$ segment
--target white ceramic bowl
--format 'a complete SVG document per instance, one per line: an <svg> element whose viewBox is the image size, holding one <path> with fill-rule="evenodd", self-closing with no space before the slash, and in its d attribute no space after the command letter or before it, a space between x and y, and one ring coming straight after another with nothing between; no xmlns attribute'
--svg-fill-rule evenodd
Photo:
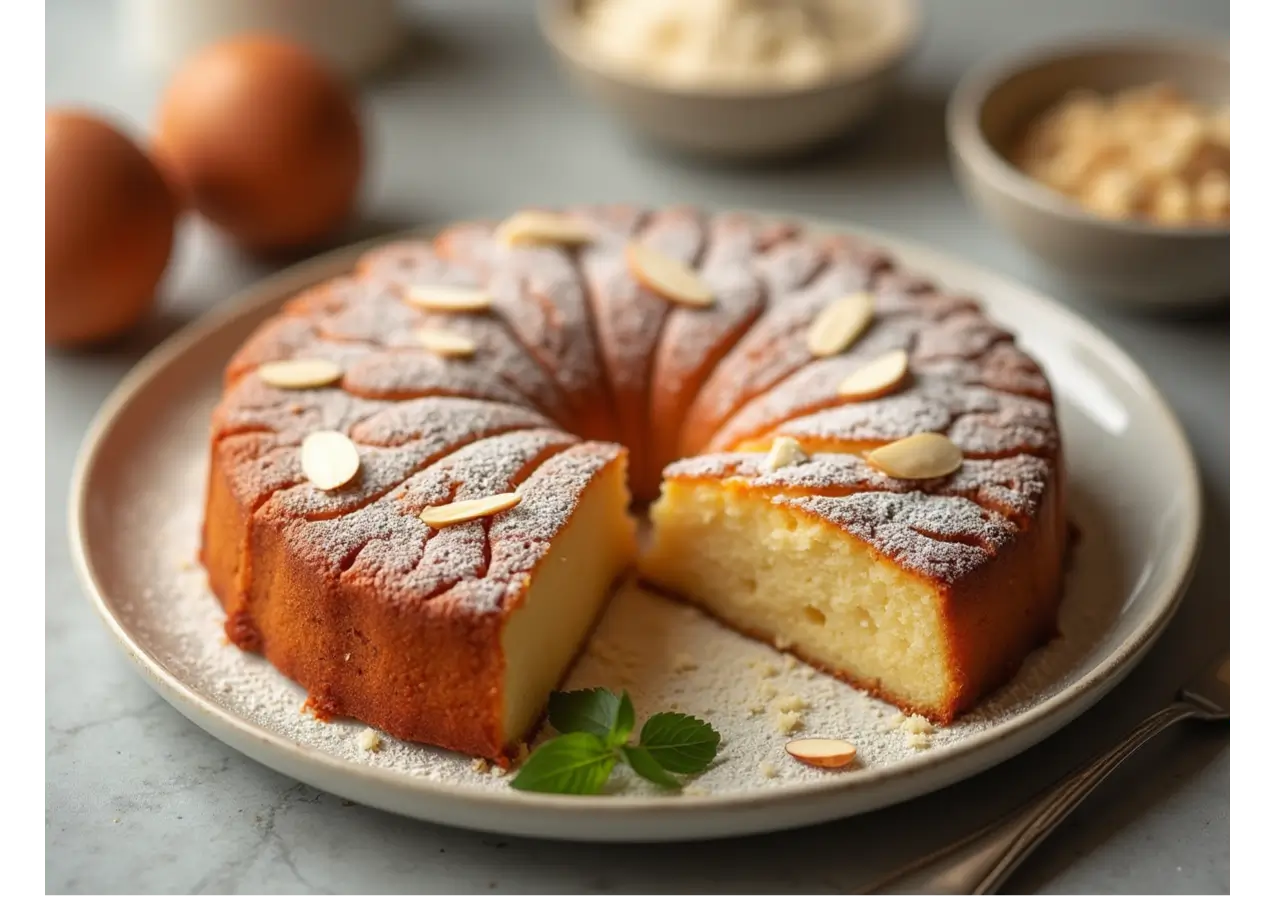
<svg viewBox="0 0 1275 900"><path fill-rule="evenodd" d="M1168 81L1199 102L1215 105L1229 100L1229 54L1225 45L1205 39L1137 38L1079 44L1036 50L978 68L962 80L948 105L947 128L955 172L964 192L989 220L1010 234L1064 280L1078 284L1099 297L1147 307L1180 308L1229 296L1229 226L1174 227L1139 221L1117 221L1097 217L1061 194L1029 178L1006 159L1006 151L1029 121L1071 90L1085 88L1105 93L1157 81Z"/></svg>
<svg viewBox="0 0 1275 900"><path fill-rule="evenodd" d="M664 82L643 73L633 72L596 52L583 37L581 26L582 0L541 0L539 11L542 30L568 76L587 95L617 116L625 125L664 144L699 155L735 159L759 159L797 153L849 132L877 110L896 82L896 76L917 38L920 13L914 0L863 0L864 13L878 23L878 37L832 76L809 86L764 88L693 87Z"/></svg>

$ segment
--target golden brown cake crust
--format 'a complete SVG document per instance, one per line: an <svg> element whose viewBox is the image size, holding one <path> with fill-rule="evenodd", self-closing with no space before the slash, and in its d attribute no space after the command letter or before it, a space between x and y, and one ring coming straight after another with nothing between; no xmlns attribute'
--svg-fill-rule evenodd
<svg viewBox="0 0 1275 900"><path fill-rule="evenodd" d="M582 494L604 473L631 460L634 494L649 500L667 478L737 478L868 542L886 561L942 587L959 686L949 707L928 713L946 721L1008 676L1054 625L1065 536L1061 453L1049 384L1037 365L975 303L898 268L887 253L857 238L812 236L789 224L684 208L651 210L619 205L567 209L595 235L583 248L506 245L493 222L458 223L431 240L399 241L365 254L352 272L302 291L250 337L227 365L224 394L214 414L202 559L225 610L229 639L264 656L307 689L316 712L357 717L393 735L494 757L513 739L500 734L501 627L522 601L550 542L567 525ZM920 430L942 431L961 447L967 462L955 475L932 482L897 484L849 456L822 474L818 465L765 476L754 453L780 434L795 437L811 452L856 453ZM708 308L679 307L637 283L625 264L624 246L635 239L694 269L715 295ZM805 335L824 306L857 289L875 296L874 323L846 353L813 359ZM330 493L312 487L301 472L299 447L308 433L341 431L358 446L362 470L355 483ZM898 392L854 404L837 394L839 381L874 356L891 349L907 350L913 372ZM415 515L425 506L517 489L524 492L520 506L491 518L434 532ZM329 359L342 369L337 384L286 391L263 382L258 370L267 361ZM420 284L476 288L491 296L491 309L466 315L424 310L408 300ZM419 330L445 330L473 342L472 356L440 357L422 346ZM1007 594L1033 597L1029 608L1006 606Z"/></svg>

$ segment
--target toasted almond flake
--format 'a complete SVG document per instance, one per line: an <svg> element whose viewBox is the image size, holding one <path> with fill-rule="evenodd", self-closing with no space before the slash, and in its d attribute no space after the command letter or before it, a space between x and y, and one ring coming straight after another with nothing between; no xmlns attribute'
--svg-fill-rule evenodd
<svg viewBox="0 0 1275 900"><path fill-rule="evenodd" d="M877 448L866 455L868 463L889 476L902 479L926 479L947 476L961 467L963 456L961 449L945 436L936 433L922 432Z"/></svg>
<svg viewBox="0 0 1275 900"><path fill-rule="evenodd" d="M427 311L444 312L480 312L489 309L492 304L492 297L487 291L477 288L468 288L445 285L412 285L407 288L406 299L409 303Z"/></svg>
<svg viewBox="0 0 1275 900"><path fill-rule="evenodd" d="M680 262L638 243L630 243L625 250L626 261L631 275L643 286L671 302L692 307L707 307L714 303L713 291L699 277L696 273Z"/></svg>
<svg viewBox="0 0 1275 900"><path fill-rule="evenodd" d="M335 490L350 482L359 471L360 465L358 450L351 440L342 433L334 431L320 431L308 435L302 443L300 453L301 468L309 481L322 491Z"/></svg>
<svg viewBox="0 0 1275 900"><path fill-rule="evenodd" d="M424 348L440 356L452 358L462 358L474 355L477 349L476 342L464 335L439 329L421 328L416 331L416 336Z"/></svg>
<svg viewBox="0 0 1275 900"><path fill-rule="evenodd" d="M839 299L825 307L813 321L807 335L807 343L810 353L817 358L837 355L852 345L871 323L874 309L874 301L872 295L865 292L860 292Z"/></svg>
<svg viewBox="0 0 1275 900"><path fill-rule="evenodd" d="M292 359L265 363L257 369L258 376L267 384L273 387L292 390L324 387L333 384L343 376L342 368L334 362L323 359Z"/></svg>
<svg viewBox="0 0 1275 900"><path fill-rule="evenodd" d="M905 350L893 350L873 360L849 375L839 384L838 391L840 396L854 400L869 400L885 396L895 391L908 376L908 356Z"/></svg>
<svg viewBox="0 0 1275 900"><path fill-rule="evenodd" d="M527 210L516 213L501 223L495 231L496 237L509 246L543 244L572 246L591 242L594 236L592 230L584 223L565 215L545 211Z"/></svg>
<svg viewBox="0 0 1275 900"><path fill-rule="evenodd" d="M821 738L807 738L786 742L785 749L789 755L801 762L815 767L832 769L845 767L853 762L857 754L857 748L845 740Z"/></svg>
<svg viewBox="0 0 1275 900"><path fill-rule="evenodd" d="M773 472L777 470L810 459L799 442L789 436L780 436L774 440L768 453L761 466L763 472Z"/></svg>
<svg viewBox="0 0 1275 900"><path fill-rule="evenodd" d="M517 505L522 497L516 492L507 492L470 500L464 500L425 509L419 514L420 520L431 527L439 528L489 516L509 509Z"/></svg>

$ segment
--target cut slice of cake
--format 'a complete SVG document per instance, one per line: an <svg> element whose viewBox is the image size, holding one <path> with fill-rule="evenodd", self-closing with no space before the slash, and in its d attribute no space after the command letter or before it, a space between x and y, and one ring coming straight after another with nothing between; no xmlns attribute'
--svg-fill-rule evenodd
<svg viewBox="0 0 1275 900"><path fill-rule="evenodd" d="M304 480L291 432L225 434L214 447L203 559L227 613L226 634L243 649L260 651L281 671L308 690L308 705L321 717L350 716L400 738L494 758L507 757L541 717L548 694L562 679L619 578L636 552L623 447L580 441L528 410L454 398L424 398L382 409L349 428L360 458L360 474L348 485L326 492ZM439 523L428 511L454 504L513 495L486 514ZM312 413L318 423L340 426L342 408L330 391ZM319 392L293 392L299 407Z"/></svg>
<svg viewBox="0 0 1275 900"><path fill-rule="evenodd" d="M662 495L652 508L653 540L640 565L645 580L694 602L733 628L764 640L906 709L947 723L1012 674L1028 653L1050 636L1055 623L1065 532L1052 465L1032 456L967 461L950 477L911 483L886 477L855 455L821 454L769 471L766 454L709 455L673 464L666 471Z"/></svg>

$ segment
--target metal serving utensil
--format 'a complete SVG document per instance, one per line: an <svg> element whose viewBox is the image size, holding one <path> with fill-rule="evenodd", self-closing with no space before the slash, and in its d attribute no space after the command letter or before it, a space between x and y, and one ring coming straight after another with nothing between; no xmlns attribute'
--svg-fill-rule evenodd
<svg viewBox="0 0 1275 900"><path fill-rule="evenodd" d="M1229 650L1192 678L1180 691L1176 701L1145 719L1124 740L1077 770L1027 804L977 832L908 865L863 889L862 893L891 894L982 894L995 892L1040 843L1060 825L1105 778L1146 743L1170 726L1187 719L1229 722Z"/></svg>

